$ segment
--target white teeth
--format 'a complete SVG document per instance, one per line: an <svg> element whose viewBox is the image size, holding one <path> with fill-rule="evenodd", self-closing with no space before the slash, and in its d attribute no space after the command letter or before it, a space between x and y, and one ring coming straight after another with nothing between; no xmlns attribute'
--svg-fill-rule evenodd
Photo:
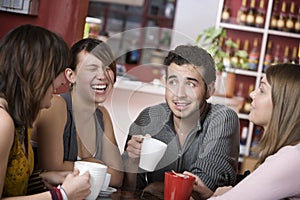
<svg viewBox="0 0 300 200"><path fill-rule="evenodd" d="M186 106L188 104L184 103L174 103L178 106Z"/></svg>
<svg viewBox="0 0 300 200"><path fill-rule="evenodd" d="M93 85L92 88L93 89L101 90L106 89L106 85Z"/></svg>

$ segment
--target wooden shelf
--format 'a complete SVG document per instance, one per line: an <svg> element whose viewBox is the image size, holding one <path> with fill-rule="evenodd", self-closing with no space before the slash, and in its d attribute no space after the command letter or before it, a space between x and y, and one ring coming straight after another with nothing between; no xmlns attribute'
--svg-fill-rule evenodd
<svg viewBox="0 0 300 200"><path fill-rule="evenodd" d="M267 2L266 8L265 23L263 28L260 28L243 25L236 24L237 9L241 5L241 1L237 2L238 5L233 5L233 1L230 1L231 5L230 6L232 15L229 22L222 22L221 17L224 4L229 2L229 0L220 0L219 4L217 20L216 27L221 27L229 31L247 35L247 39L252 37L248 35L252 35L255 37L259 37L259 41L260 47L259 51L260 53L258 67L257 71L251 71L239 69L232 69L233 72L238 75L253 78L255 79L255 88L259 88L260 80L265 74L263 70L263 64L268 42L269 40L273 40L273 47L275 50L275 45L278 44L286 46L286 45L297 46L299 45L300 34L280 31L276 30L269 29L270 21L273 10L273 5L275 2L275 0L265 0L265 4ZM251 122L249 122L248 130L249 130L247 141L247 150L249 156L250 150L255 125ZM245 120L249 120L249 116L246 114L239 114L238 115L240 119Z"/></svg>

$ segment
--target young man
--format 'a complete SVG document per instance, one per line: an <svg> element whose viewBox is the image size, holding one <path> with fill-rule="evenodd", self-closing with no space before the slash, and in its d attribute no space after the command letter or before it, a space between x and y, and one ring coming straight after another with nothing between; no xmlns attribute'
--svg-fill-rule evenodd
<svg viewBox="0 0 300 200"><path fill-rule="evenodd" d="M142 111L130 128L128 139L123 158L127 172L124 186L135 184L136 189L151 188L150 184L158 186L155 191L163 188L164 172L173 170L177 172L181 172L188 171L200 177L203 182L209 189L197 194L202 197L209 197L216 188L223 185L234 185L237 169L239 150L239 120L237 114L232 110L223 105L214 105L207 102L207 99L213 94L216 75L215 65L213 59L205 50L196 46L182 45L170 51L164 62L167 67L166 76L166 90L165 94L166 102L155 106L149 107ZM143 140L142 136L147 134L168 144L167 150L154 172L147 172L138 168L141 146Z"/></svg>

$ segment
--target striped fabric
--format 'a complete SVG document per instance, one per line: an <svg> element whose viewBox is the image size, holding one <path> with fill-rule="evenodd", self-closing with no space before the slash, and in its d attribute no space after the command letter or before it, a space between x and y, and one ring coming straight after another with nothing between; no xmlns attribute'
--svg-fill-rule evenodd
<svg viewBox="0 0 300 200"><path fill-rule="evenodd" d="M148 183L159 181L163 181L164 177L164 172L173 170L178 172L189 171L199 176L206 185L213 191L219 186L230 185L234 184L236 176L237 170L239 151L239 120L237 114L231 109L223 105L216 105L208 104L205 115L199 117L199 121L186 138L185 143L181 149L174 128L171 111L166 103L164 103L144 109L135 121L130 127L128 140L132 135L139 134L149 134L153 137L167 143L168 147L164 156L156 168L155 172L146 172L140 169L137 179L137 189L143 189ZM125 152L123 156L124 160L128 157Z"/></svg>

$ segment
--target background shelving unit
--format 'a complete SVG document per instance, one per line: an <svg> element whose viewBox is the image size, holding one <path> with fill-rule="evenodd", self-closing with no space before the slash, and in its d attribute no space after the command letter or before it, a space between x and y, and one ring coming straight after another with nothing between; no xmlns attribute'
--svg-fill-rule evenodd
<svg viewBox="0 0 300 200"><path fill-rule="evenodd" d="M151 56L157 56L156 49L169 50L171 41L172 34L171 31L173 27L174 19L176 8L176 0L143 0L143 5L140 6L117 3L102 2L90 0L89 5L88 16L99 18L102 20L102 31L108 32L111 37L109 41L116 55L119 55L118 63L124 64L130 69L136 65L147 64L151 63ZM138 48L138 61L131 66L130 63L126 63L125 55L128 51L132 51ZM165 57L164 53L161 57Z"/></svg>
<svg viewBox="0 0 300 200"><path fill-rule="evenodd" d="M254 89L259 88L260 81L264 74L263 69L263 64L268 42L270 40L274 41L273 43L277 43L282 46L287 45L299 48L300 34L269 29L271 17L273 11L275 1L283 2L283 0L265 0L266 7L265 18L265 22L263 27L261 28L254 27L243 25L236 23L237 11L242 1L236 2L236 0L220 0L219 4L217 20L216 27L221 27L225 29L229 32L244 34L252 35L259 38L259 51L260 53L258 67L257 71L250 71L239 69L234 69L234 73L238 76L245 76L255 78ZM246 156L250 156L250 150L252 141L254 136L254 132L256 127L253 123L249 121L247 114L239 114L239 118L243 121L240 126L244 126L248 123L248 133L246 146L247 150ZM233 9L231 15L229 22L222 22L221 19L223 9L225 4L230 4L229 8ZM294 0L284 0L288 3L290 3ZM281 54L283 54L284 49L281 49ZM299 2L293 1L296 3L300 6ZM275 50L275 44L272 49ZM257 0L256 5L260 2ZM296 6L296 13L298 10ZM241 157L240 161L243 161ZM239 4L238 7L235 5ZM276 39L283 39L279 40Z"/></svg>

